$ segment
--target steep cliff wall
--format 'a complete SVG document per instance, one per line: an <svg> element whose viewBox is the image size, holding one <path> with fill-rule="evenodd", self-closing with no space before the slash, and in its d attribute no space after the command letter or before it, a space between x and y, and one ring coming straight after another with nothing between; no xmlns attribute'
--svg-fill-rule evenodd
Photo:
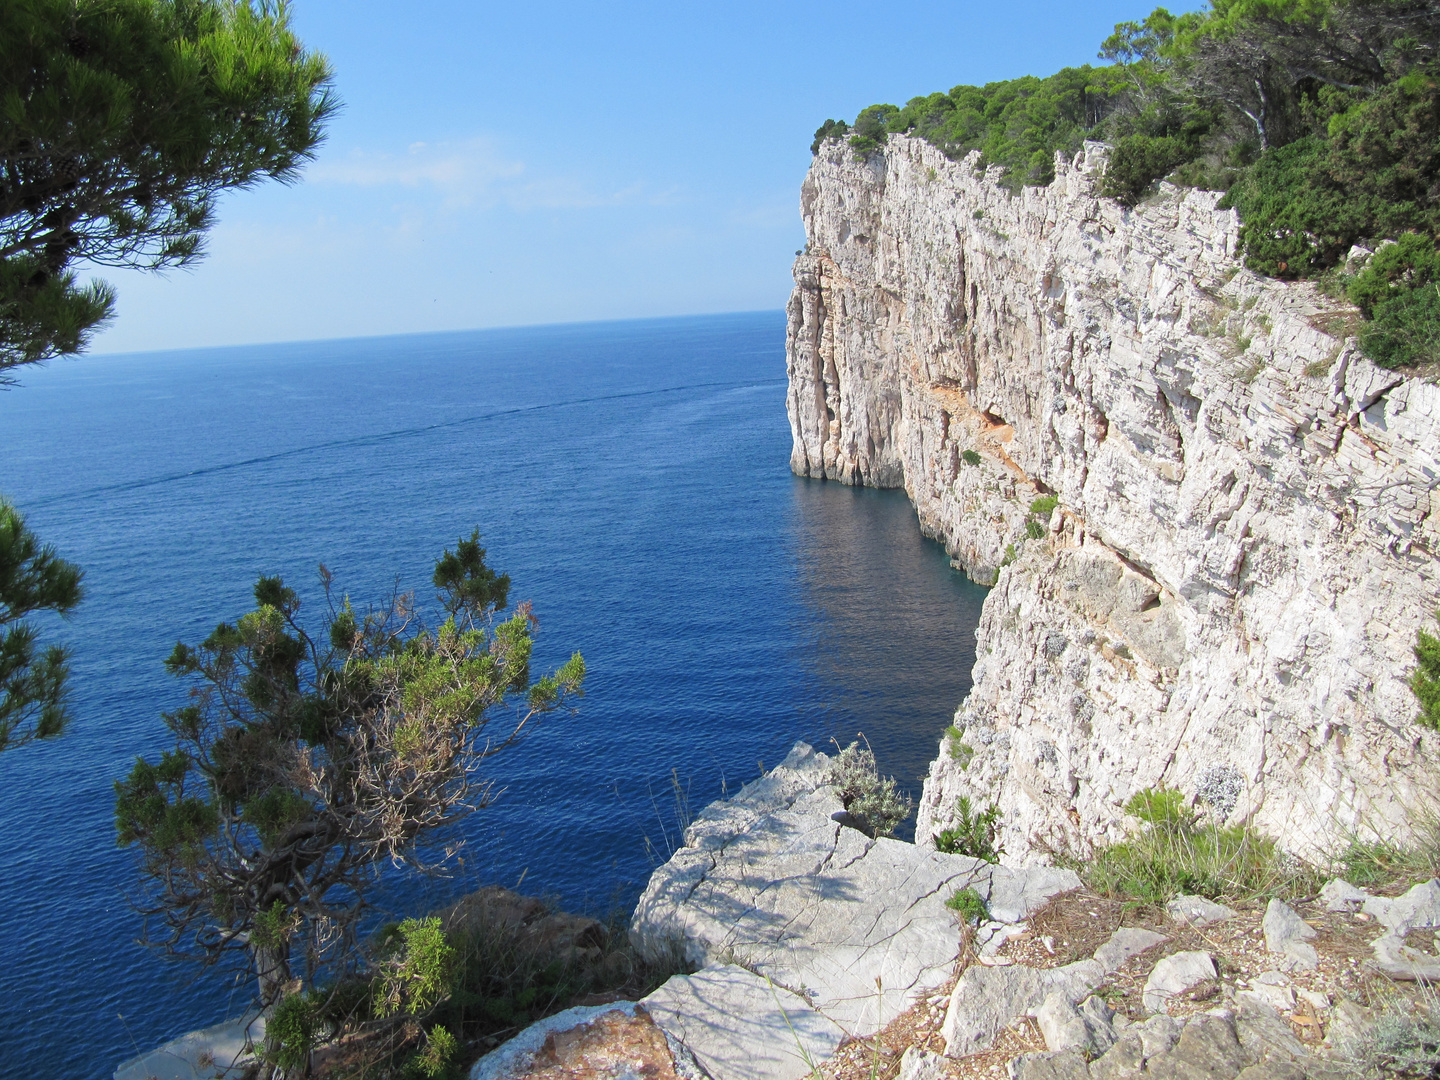
<svg viewBox="0 0 1440 1080"><path fill-rule="evenodd" d="M922 839L950 821L957 794L1000 803L1007 862L1120 836L1125 799L1159 783L1202 795L1236 821L1246 818L1303 855L1336 848L1350 834L1397 836L1440 788L1440 738L1414 724L1415 704L1406 684L1415 632L1440 603L1440 388L1373 367L1343 341L1347 311L1308 285L1278 283L1243 271L1235 255L1237 220L1209 193L1170 189L1133 211L1093 193L1105 150L1091 144L1046 187L1012 196L968 160L956 163L921 141L897 137L864 164L833 142L815 160L802 192L808 251L797 259L787 332L794 471L802 475L908 490L922 524L976 580L995 583L979 623L975 685L927 778L917 833ZM1044 493L1060 503L1042 522L1029 508Z"/></svg>

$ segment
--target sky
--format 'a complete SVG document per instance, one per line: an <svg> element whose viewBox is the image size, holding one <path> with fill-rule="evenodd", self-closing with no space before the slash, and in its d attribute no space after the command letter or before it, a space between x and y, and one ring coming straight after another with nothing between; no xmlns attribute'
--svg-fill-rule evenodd
<svg viewBox="0 0 1440 1080"><path fill-rule="evenodd" d="M790 263L804 239L797 201L814 130L828 117L851 119L866 105L1089 62L1115 22L1144 16L1148 3L921 1L903 5L827 0L611 2L448 0L292 0L292 20L303 42L330 57L343 109L301 181L226 195L203 262L164 275L102 271L119 289L118 319L93 342L100 353L782 308L791 286Z"/></svg>

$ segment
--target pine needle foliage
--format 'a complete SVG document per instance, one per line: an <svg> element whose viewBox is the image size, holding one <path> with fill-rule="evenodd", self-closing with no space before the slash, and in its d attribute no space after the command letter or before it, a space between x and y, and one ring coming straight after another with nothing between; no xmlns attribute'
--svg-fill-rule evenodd
<svg viewBox="0 0 1440 1080"><path fill-rule="evenodd" d="M1100 191L1133 208L1156 191L1159 180L1227 192L1223 205L1240 212L1242 253L1251 270L1284 280L1319 277L1342 265L1356 243L1376 250L1381 240L1418 236L1401 264L1391 263L1384 297L1352 293L1366 320L1359 341L1369 358L1386 367L1440 364L1440 287L1431 274L1440 228L1440 5L1433 0L1213 0L1207 10L1176 15L1160 7L1142 20L1119 23L1098 53L1109 65L1068 68L1044 78L1031 76L912 98L903 108L883 103L862 109L853 125L829 120L816 134L814 152L840 138L862 159L882 149L889 135L903 133L926 139L956 161L973 152L1012 190L1053 180L1055 154L1071 157L1087 139L1111 145Z"/></svg>
<svg viewBox="0 0 1440 1080"><path fill-rule="evenodd" d="M45 611L67 616L82 598L82 570L60 558L52 546L41 544L12 505L0 498L0 751L32 741L60 735L68 721L66 682L68 671L68 651L60 646L39 647L37 628L26 618Z"/></svg>
<svg viewBox="0 0 1440 1080"><path fill-rule="evenodd" d="M141 881L136 903L146 919L146 938L166 952L212 964L232 956L257 979L260 1005L267 1010L325 976L335 984L360 961L356 931L382 863L437 873L458 850L449 827L496 796L492 782L477 775L483 763L517 743L533 718L569 707L582 688L585 666L578 653L553 673L531 677L534 617L525 603L503 619L498 609L508 592L485 564L477 533L441 558L437 574L445 621L430 626L408 594L364 612L334 597L330 573L321 567L327 608L315 632L301 625L299 598L279 578L263 577L255 584L255 609L233 623L223 623L198 646L177 645L166 668L190 684L188 703L164 716L175 745L156 759L139 759L115 791L118 843L137 850ZM443 959L432 924L416 922L407 936L433 969ZM420 967L402 974L399 1006L409 1008L432 990L418 987Z"/></svg>
<svg viewBox="0 0 1440 1080"><path fill-rule="evenodd" d="M991 803L984 811L975 811L969 796L958 796L954 824L935 835L934 842L937 849L943 853L963 855L997 865L1004 850L996 845L997 825L1000 818L999 807Z"/></svg>
<svg viewBox="0 0 1440 1080"><path fill-rule="evenodd" d="M305 49L290 30L288 5L267 0L8 0L0 6L0 386L11 381L5 370L82 350L114 311L114 291L103 283L78 284L74 264L149 269L184 266L199 258L220 194L271 179L291 183L321 141L324 125L338 107L326 58Z"/></svg>

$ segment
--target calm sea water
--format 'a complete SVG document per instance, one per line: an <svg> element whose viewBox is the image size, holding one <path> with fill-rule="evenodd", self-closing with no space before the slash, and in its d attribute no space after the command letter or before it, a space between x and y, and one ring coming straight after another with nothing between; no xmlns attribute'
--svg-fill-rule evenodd
<svg viewBox="0 0 1440 1080"><path fill-rule="evenodd" d="M23 508L37 533L87 569L88 598L70 623L46 628L74 647L74 729L62 739L0 756L0 1076L107 1078L117 1062L170 1036L238 1013L248 993L219 973L166 962L134 942L139 925L125 898L135 865L113 842L112 785L137 754L155 755L167 742L158 714L183 696L160 664L178 638L193 642L245 609L255 576L280 572L316 608L319 561L354 598L384 597L398 583L426 595L434 557L478 525L494 565L513 576L512 599L532 599L541 623L539 662L554 665L579 648L591 670L580 714L546 722L526 743L493 763L505 797L465 823L466 861L452 880L388 881L383 898L395 911L425 911L481 883L501 882L596 914L629 906L678 834L673 776L693 810L752 778L802 737L816 744L867 734L885 770L915 795L940 731L967 690L982 595L919 533L905 496L796 479L788 471L782 314L765 313L82 359L25 374L22 388L0 395L0 490Z"/></svg>

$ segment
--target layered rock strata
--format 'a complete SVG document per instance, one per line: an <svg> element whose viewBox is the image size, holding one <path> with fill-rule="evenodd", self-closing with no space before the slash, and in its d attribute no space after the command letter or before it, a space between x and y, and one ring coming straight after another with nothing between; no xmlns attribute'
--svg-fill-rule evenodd
<svg viewBox="0 0 1440 1080"><path fill-rule="evenodd" d="M1168 188L1133 211L1096 195L1105 148L1091 143L1045 187L1011 194L972 157L955 163L922 141L898 136L863 163L836 141L821 149L802 188L808 252L797 258L787 340L794 472L854 484L905 487L922 525L976 581L995 584L980 619L974 687L926 780L917 833L923 840L953 822L958 795L999 805L1008 862L1122 836L1123 803L1139 789L1178 787L1229 822L1247 820L1303 856L1333 851L1351 836L1401 838L1438 787L1436 735L1418 726L1407 681L1416 629L1434 615L1440 542L1440 387L1371 365L1348 342L1355 314L1308 285L1273 281L1245 271L1236 258L1237 219L1210 193Z"/></svg>

